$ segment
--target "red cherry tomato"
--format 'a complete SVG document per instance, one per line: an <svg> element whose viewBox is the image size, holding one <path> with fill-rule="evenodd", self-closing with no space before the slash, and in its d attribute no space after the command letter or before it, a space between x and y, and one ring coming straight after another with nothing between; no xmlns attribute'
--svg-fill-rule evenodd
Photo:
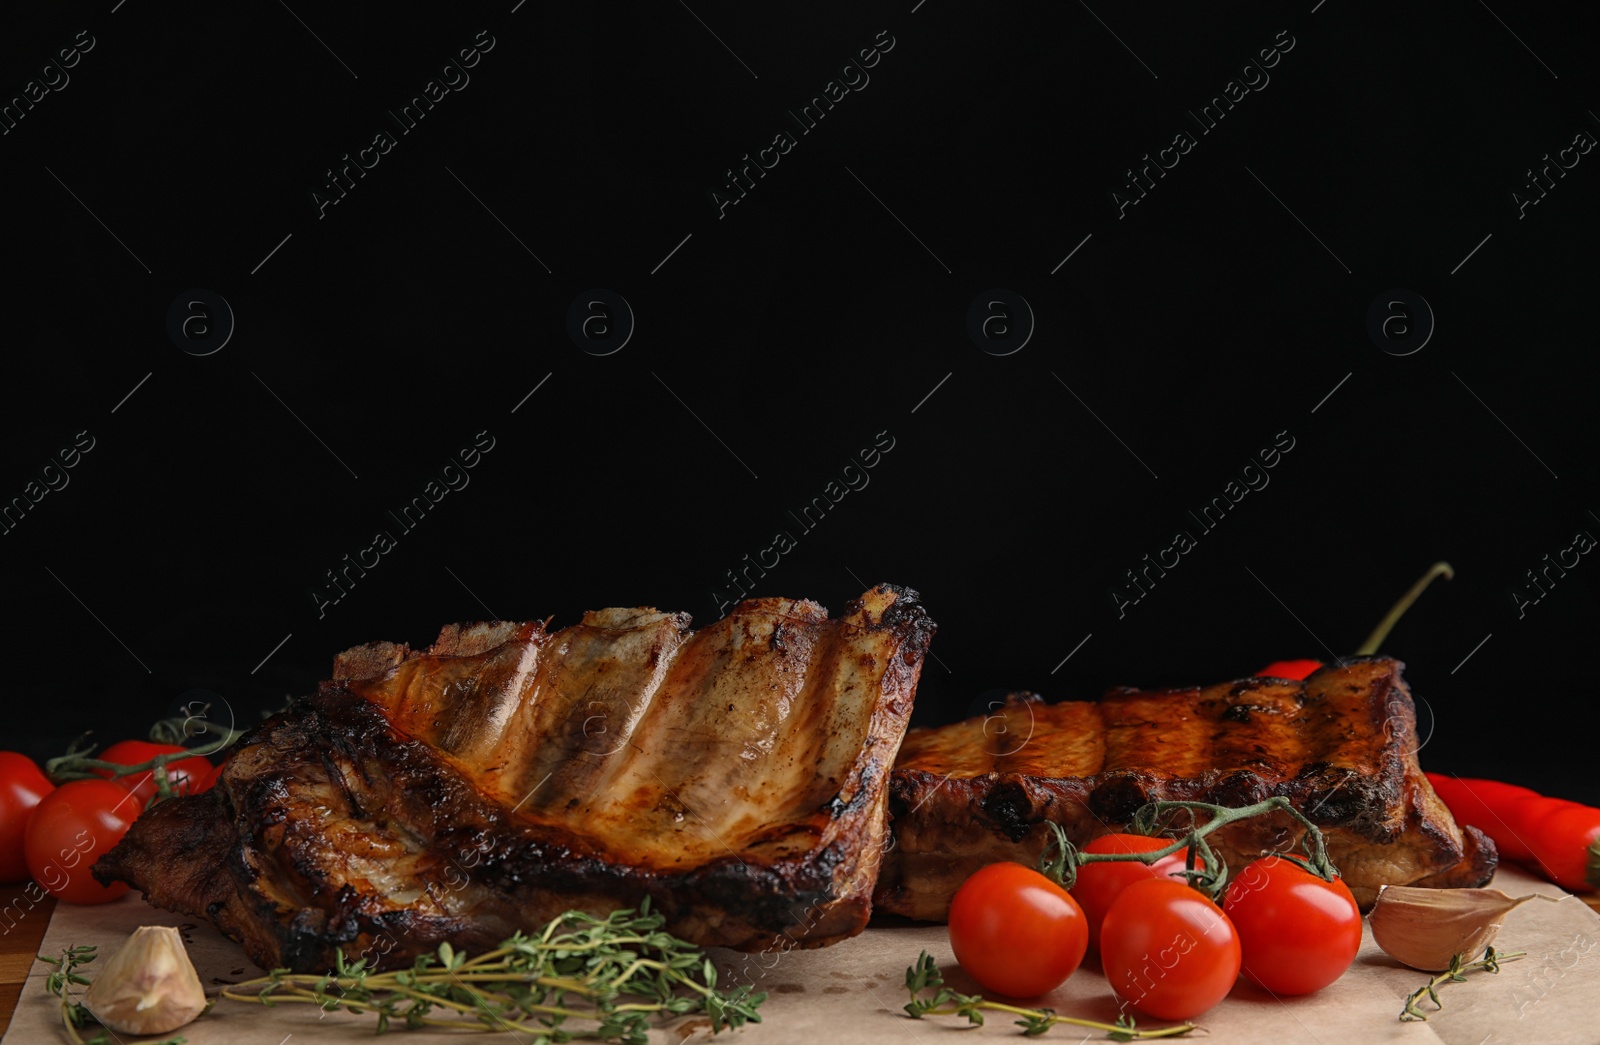
<svg viewBox="0 0 1600 1045"><path fill-rule="evenodd" d="M1223 907L1239 933L1243 975L1276 995L1300 995L1315 992L1337 980L1353 962L1362 941L1362 917L1353 896L1341 878L1328 882L1281 857L1271 856L1251 862L1228 886Z"/></svg>
<svg viewBox="0 0 1600 1045"><path fill-rule="evenodd" d="M0 885L27 881L29 874L23 854L25 832L32 811L54 787L37 764L22 754L8 751L0 751Z"/></svg>
<svg viewBox="0 0 1600 1045"><path fill-rule="evenodd" d="M112 745L103 753L93 756L101 760L124 765L142 764L161 754L177 754L187 750L181 746L162 744L136 740L125 740ZM180 793L190 793L212 770L211 762L202 756L192 756L167 763L165 768L174 789ZM147 803L157 790L153 769L116 778L114 782L138 795L141 803ZM96 770L96 774L111 779L109 770Z"/></svg>
<svg viewBox="0 0 1600 1045"><path fill-rule="evenodd" d="M118 898L129 890L124 882L102 887L90 874L90 867L122 838L143 808L136 795L110 781L85 779L68 782L44 797L36 808L26 830L24 847L27 866L34 879L51 895L68 902L87 904L100 903Z"/></svg>
<svg viewBox="0 0 1600 1045"><path fill-rule="evenodd" d="M1185 868L1188 850L1181 850L1150 864L1135 861L1092 863L1080 866L1071 894L1083 910L1088 925L1090 949L1098 948L1103 921L1106 913L1125 888L1134 882L1153 878L1162 879ZM1129 834L1112 834L1099 837L1082 847L1082 852L1098 854L1151 852L1171 845L1171 839Z"/></svg>
<svg viewBox="0 0 1600 1045"><path fill-rule="evenodd" d="M953 897L948 918L949 935L953 951L962 968L987 991L1017 998L1033 998L1062 984L1080 964L1087 949L1088 925L1076 901L1061 887L1038 872L1016 863L1005 862L988 865L969 877Z"/></svg>
<svg viewBox="0 0 1600 1045"><path fill-rule="evenodd" d="M201 781L197 787L191 788L189 794L199 794L209 790L216 785L226 765L226 761L213 767Z"/></svg>
<svg viewBox="0 0 1600 1045"><path fill-rule="evenodd" d="M1127 1004L1153 1017L1168 1020L1188 1020L1210 1009L1228 993L1238 977L1241 958L1240 938L1228 917L1200 892L1177 880L1151 880L1129 884L1104 917L1101 939L1101 962L1113 990Z"/></svg>
<svg viewBox="0 0 1600 1045"><path fill-rule="evenodd" d="M1302 680L1324 666L1322 662L1309 659L1292 659L1273 662L1256 673L1256 677L1267 677L1297 680Z"/></svg>

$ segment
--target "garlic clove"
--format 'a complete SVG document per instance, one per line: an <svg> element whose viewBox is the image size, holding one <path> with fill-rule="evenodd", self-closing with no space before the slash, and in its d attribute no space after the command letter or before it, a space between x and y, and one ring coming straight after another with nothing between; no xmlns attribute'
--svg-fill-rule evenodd
<svg viewBox="0 0 1600 1045"><path fill-rule="evenodd" d="M166 926L140 926L108 962L86 992L83 1002L97 1021L114 1031L138 1035L166 1034L193 1021L208 1005L205 993L176 928Z"/></svg>
<svg viewBox="0 0 1600 1045"><path fill-rule="evenodd" d="M1473 961L1494 941L1509 911L1534 898L1557 902L1559 898L1540 893L1513 898L1501 890L1485 888L1442 889L1386 885L1380 891L1376 903L1368 917L1374 939L1387 954L1406 965L1421 971L1438 972L1449 969L1452 958L1459 953L1464 961Z"/></svg>

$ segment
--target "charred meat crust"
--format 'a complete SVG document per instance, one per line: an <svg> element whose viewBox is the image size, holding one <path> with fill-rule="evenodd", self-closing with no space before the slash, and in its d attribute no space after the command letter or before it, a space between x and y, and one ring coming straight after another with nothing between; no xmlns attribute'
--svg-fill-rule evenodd
<svg viewBox="0 0 1600 1045"><path fill-rule="evenodd" d="M1414 886L1438 888L1472 888L1484 885L1493 877L1497 866L1497 851L1492 840L1474 825L1461 825L1466 853L1461 861L1436 873L1409 883Z"/></svg>
<svg viewBox="0 0 1600 1045"><path fill-rule="evenodd" d="M92 869L98 880L133 884L155 905L208 918L262 966L320 971L338 952L396 968L443 942L479 950L573 908L599 913L649 900L672 932L695 943L749 949L824 945L863 929L886 833L887 784L933 625L912 590L881 585L853 602L837 621L813 603L752 599L701 633L687 633L687 616L611 610L588 614L583 624L550 634L537 622L450 626L426 652L382 642L347 651L337 659L334 680L243 737L213 791L158 804ZM613 736L573 727L603 699ZM732 813L704 804L705 790L727 786ZM531 788L515 771L557 766ZM606 685L637 687L639 695L609 693Z"/></svg>
<svg viewBox="0 0 1600 1045"><path fill-rule="evenodd" d="M1397 660L1364 656L1328 666L1303 682L1257 678L1201 688L1159 691L1114 690L1098 703L1044 705L1032 694L1013 696L996 716L908 734L890 781L889 804L894 843L884 862L874 903L885 912L941 920L953 891L969 872L990 861L1036 859L1050 837L1045 821L1060 824L1077 845L1125 826L1137 808L1152 800L1185 800L1239 806L1282 795L1324 831L1332 857L1363 906L1369 906L1381 884L1479 885L1491 878L1497 858L1492 843L1471 828L1464 833L1433 794L1417 763L1414 706ZM1285 816L1270 822L1234 825L1212 836L1235 872L1261 851L1297 841L1299 832ZM994 744L996 718L1014 734L1027 725L1027 741Z"/></svg>

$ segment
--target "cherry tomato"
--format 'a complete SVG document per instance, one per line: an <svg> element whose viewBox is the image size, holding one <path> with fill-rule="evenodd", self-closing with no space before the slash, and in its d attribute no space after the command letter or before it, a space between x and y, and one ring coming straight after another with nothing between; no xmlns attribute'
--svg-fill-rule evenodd
<svg viewBox="0 0 1600 1045"><path fill-rule="evenodd" d="M135 765L144 763L161 754L176 754L185 751L184 747L136 740L125 740L112 745L94 758L123 765ZM211 763L201 755L170 761L165 768L174 789L180 793L188 793L212 771ZM142 772L115 778L114 782L138 795L141 803L147 803L157 792L153 769ZM97 774L110 779L111 775L109 770L95 770Z"/></svg>
<svg viewBox="0 0 1600 1045"><path fill-rule="evenodd" d="M29 875L23 852L25 831L32 811L54 787L37 764L22 754L8 751L0 751L0 885L26 881Z"/></svg>
<svg viewBox="0 0 1600 1045"><path fill-rule="evenodd" d="M1104 917L1101 940L1102 965L1114 992L1125 1002L1154 1018L1185 1021L1210 1009L1227 994L1239 976L1241 951L1238 933L1224 912L1198 891L1177 880L1150 879L1129 884Z"/></svg>
<svg viewBox="0 0 1600 1045"><path fill-rule="evenodd" d="M190 789L189 794L199 794L209 790L216 785L226 765L226 761L213 767L205 776L197 786Z"/></svg>
<svg viewBox="0 0 1600 1045"><path fill-rule="evenodd" d="M138 797L110 781L88 779L68 782L44 797L36 808L26 830L24 847L27 866L34 879L51 895L68 902L87 904L100 903L118 898L128 891L127 884L119 882L107 887L95 881L89 870L96 860L120 841L143 808Z"/></svg>
<svg viewBox="0 0 1600 1045"><path fill-rule="evenodd" d="M1087 948L1088 931L1084 914L1070 894L1040 873L1017 863L1004 862L988 865L970 876L953 897L948 916L949 935L954 954L964 970L987 991L1018 998L1033 998L1062 984L1081 963Z"/></svg>
<svg viewBox="0 0 1600 1045"><path fill-rule="evenodd" d="M1087 920L1090 949L1098 948L1102 924L1106 913L1125 888L1134 882L1153 878L1164 879L1174 872L1182 871L1186 865L1186 848L1150 864L1135 861L1092 863L1080 867L1071 894L1081 907ZM1170 845L1171 839L1131 834L1112 834L1099 837L1082 847L1082 852L1099 854L1152 852Z"/></svg>
<svg viewBox="0 0 1600 1045"><path fill-rule="evenodd" d="M1324 666L1322 662L1309 659L1292 659L1273 662L1256 673L1256 677L1267 677L1297 680L1302 680Z"/></svg>
<svg viewBox="0 0 1600 1045"><path fill-rule="evenodd" d="M1352 963L1362 941L1362 917L1352 894L1340 877L1329 882L1276 855L1253 861L1227 886L1224 909L1236 928L1240 940L1243 975L1276 995L1297 995L1313 993L1337 980Z"/></svg>

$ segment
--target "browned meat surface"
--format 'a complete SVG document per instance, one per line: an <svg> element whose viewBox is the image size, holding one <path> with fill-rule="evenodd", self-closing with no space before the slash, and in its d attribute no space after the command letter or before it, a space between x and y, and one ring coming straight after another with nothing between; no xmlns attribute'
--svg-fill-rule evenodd
<svg viewBox="0 0 1600 1045"><path fill-rule="evenodd" d="M1198 689L1113 692L1101 701L1045 705L1032 696L1015 696L986 717L908 733L891 777L892 848L884 859L874 903L882 910L921 919L944 920L952 894L968 874L985 864L1006 859L1033 864L1051 836L1045 821L1057 822L1077 845L1122 828L1136 808L1150 800L1197 800L1238 807L1281 794L1324 831L1330 856L1364 909L1382 885L1477 886L1489 881L1496 864L1495 846L1475 828L1457 826L1417 765L1414 705L1397 660L1373 656L1321 670L1303 682L1255 678ZM1235 873L1263 851L1298 843L1301 830L1280 814L1223 828L1210 837Z"/></svg>
<svg viewBox="0 0 1600 1045"><path fill-rule="evenodd" d="M749 599L723 620L692 634L687 616L646 609L605 609L553 634L538 622L450 625L426 652L381 642L339 656L333 681L244 737L213 791L158 804L93 869L100 881L125 880L158 906L210 919L262 966L321 971L339 950L397 967L443 942L478 950L575 907L599 914L649 898L672 932L697 944L751 948L825 945L862 930L886 837L887 775L902 739L933 625L910 589L879 585L832 619L815 602Z"/></svg>

